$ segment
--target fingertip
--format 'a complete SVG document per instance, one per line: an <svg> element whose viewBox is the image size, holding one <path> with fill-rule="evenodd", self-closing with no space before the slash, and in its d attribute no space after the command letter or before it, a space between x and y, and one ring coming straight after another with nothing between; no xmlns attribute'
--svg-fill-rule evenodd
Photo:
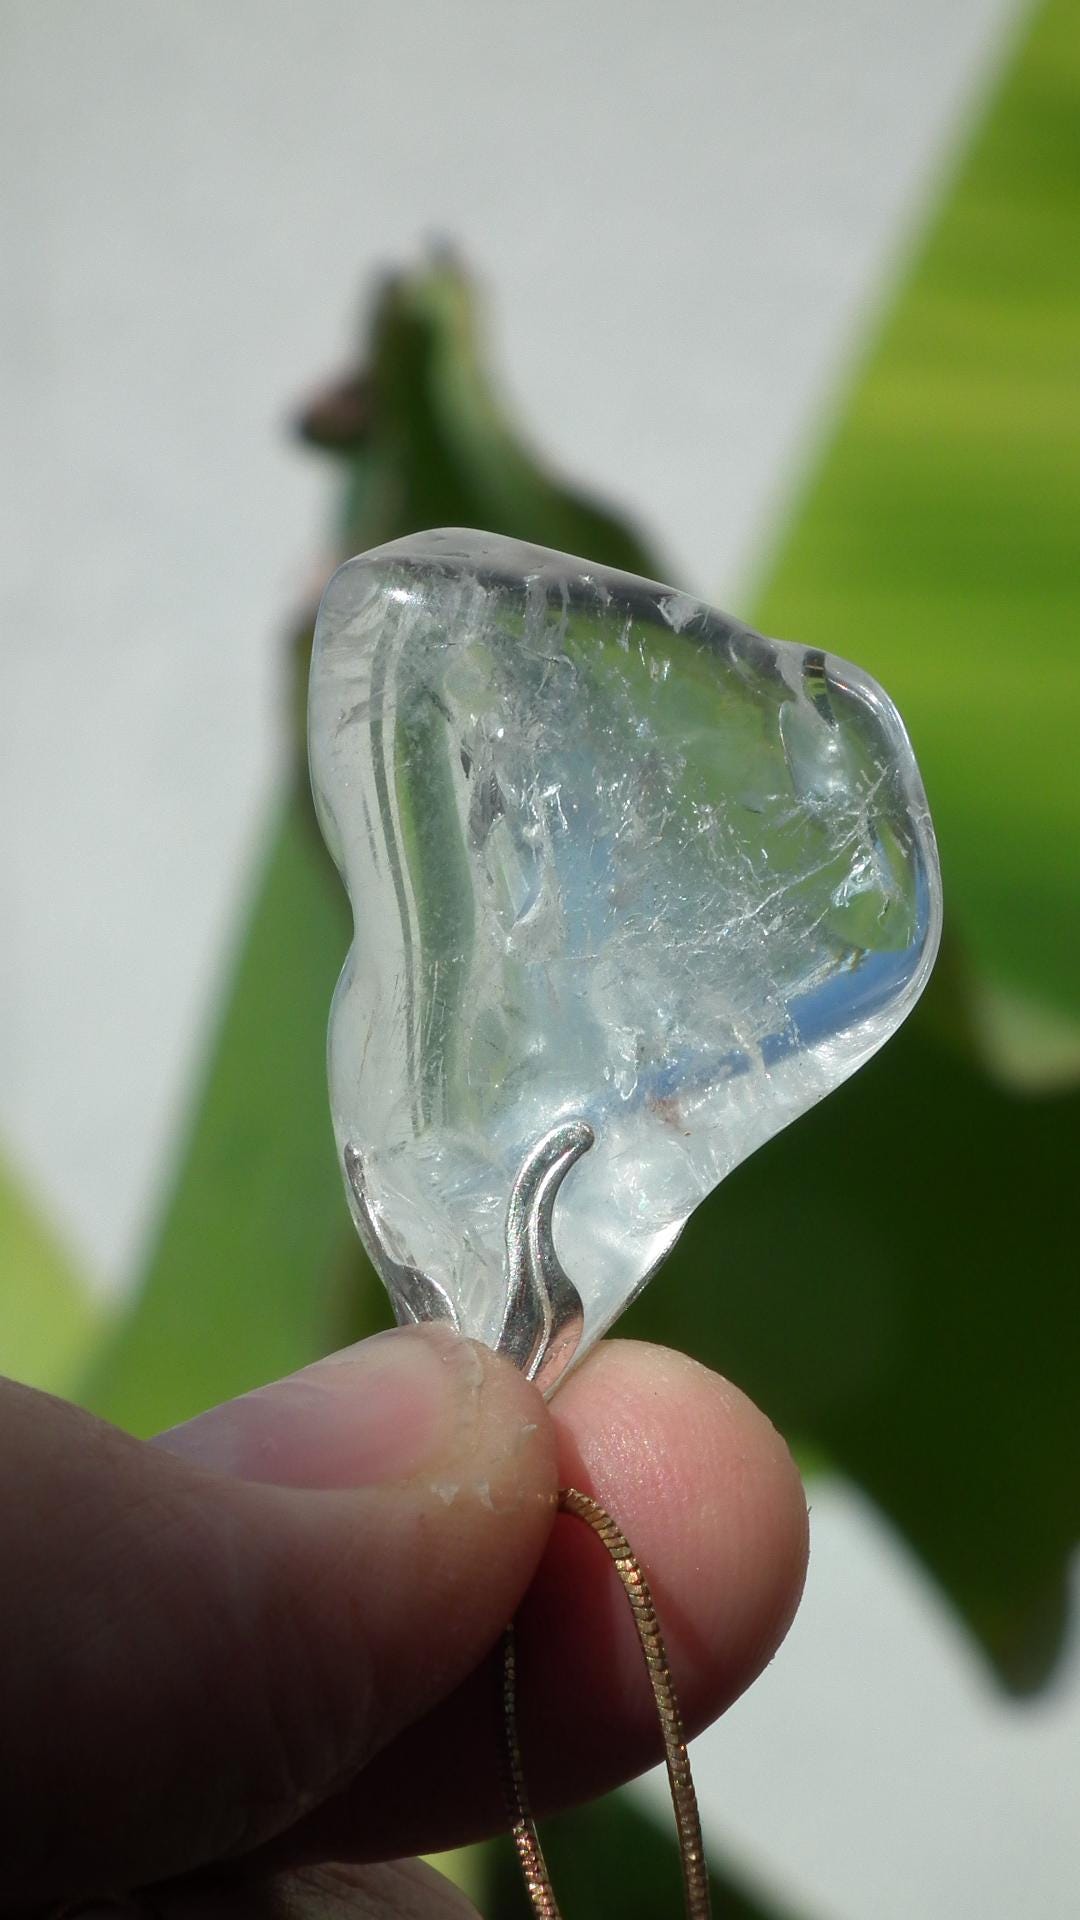
<svg viewBox="0 0 1080 1920"><path fill-rule="evenodd" d="M559 1439L559 1474L612 1509L648 1574L658 1603L667 1614L670 1650L685 1668L687 1705L695 1722L704 1725L750 1684L778 1647L798 1607L809 1553L805 1491L788 1446L771 1421L736 1385L684 1354L637 1341L604 1342L558 1398L553 1412Z"/></svg>
<svg viewBox="0 0 1080 1920"><path fill-rule="evenodd" d="M731 1383L681 1354L639 1343L606 1342L557 1395L552 1413L559 1436L559 1477L600 1502L626 1534L652 1590L688 1732L698 1731L730 1705L771 1659L791 1623L802 1591L807 1559L807 1514L801 1482L785 1442L761 1411ZM625 1777L659 1757L655 1712L630 1609L600 1546L578 1522L562 1518L521 1613L522 1670L542 1671L557 1644L561 1709L540 1691L524 1709L528 1738L539 1753L563 1747L563 1777L554 1789L538 1781L538 1800L554 1805ZM567 1621L567 1595L574 1595L572 1622ZM617 1753L610 1733L613 1723L620 1729Z"/></svg>

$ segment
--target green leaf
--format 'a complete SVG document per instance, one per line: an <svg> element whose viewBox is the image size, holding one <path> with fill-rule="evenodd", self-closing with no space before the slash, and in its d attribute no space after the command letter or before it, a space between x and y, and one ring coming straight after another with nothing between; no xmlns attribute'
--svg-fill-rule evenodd
<svg viewBox="0 0 1080 1920"><path fill-rule="evenodd" d="M320 852L306 794L293 793L284 806L228 996L194 1124L138 1296L83 1387L86 1403L135 1432L146 1433L303 1364L384 1316L382 1295L359 1253L347 1214L330 1131L324 1064L327 1008L347 942L347 919L339 887Z"/></svg>
<svg viewBox="0 0 1080 1920"><path fill-rule="evenodd" d="M353 401L335 424L335 394L323 395L301 423L307 439L341 453L348 466L340 539L343 556L423 528L462 525L526 539L640 573L657 574L656 558L633 530L592 500L554 479L519 438L495 393L487 371L477 301L471 282L453 259L445 258L386 280L375 305L370 359L363 375L350 374L335 393Z"/></svg>
<svg viewBox="0 0 1080 1920"><path fill-rule="evenodd" d="M979 1037L997 1070L1025 1079L1024 1004L1041 1008L1049 1081L1063 1056L1080 1065L1080 781L1077 777L1080 701L1077 646L1080 582L1080 10L1072 0L1051 0L1038 13L921 245L782 548L756 613L765 630L819 645L871 669L895 697L912 732L940 837L950 923L987 986Z"/></svg>
<svg viewBox="0 0 1080 1920"><path fill-rule="evenodd" d="M0 1156L0 1371L8 1377L55 1393L69 1392L103 1324L104 1314L78 1278L67 1254L7 1160Z"/></svg>
<svg viewBox="0 0 1080 1920"><path fill-rule="evenodd" d="M489 1843L481 1842L425 1857L426 1861L464 1894L471 1903L484 1913L487 1889L490 1877L491 1851Z"/></svg>
<svg viewBox="0 0 1080 1920"><path fill-rule="evenodd" d="M938 1038L934 1000L949 991L947 969L901 1034L843 1088L737 1170L694 1217L667 1266L629 1316L628 1331L680 1346L737 1380L796 1441L803 1439L868 1490L947 1591L1010 1685L1022 1690L1043 1679L1059 1645L1066 1607L1066 1577L1080 1513L1080 1452L1076 1445L1076 1357L1080 1349L1080 1291L1075 1286L1076 1228L1068 1198L1074 1189L1080 1093L1033 1101L991 1085L963 1050Z"/></svg>
<svg viewBox="0 0 1080 1920"><path fill-rule="evenodd" d="M555 1893L563 1913L594 1917L617 1912L622 1920L655 1920L658 1915L681 1911L681 1869L674 1831L660 1825L624 1791L544 1823L541 1838ZM481 1906L488 1920L529 1920L531 1910L525 1894L520 1866L510 1842L497 1842L493 1852L490 1889ZM713 1908L718 1920L796 1920L794 1913L750 1890L712 1860L710 1874Z"/></svg>

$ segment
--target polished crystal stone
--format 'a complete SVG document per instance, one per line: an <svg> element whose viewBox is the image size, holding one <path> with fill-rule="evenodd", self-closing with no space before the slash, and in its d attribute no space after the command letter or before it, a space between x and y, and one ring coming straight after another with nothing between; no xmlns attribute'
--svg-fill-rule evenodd
<svg viewBox="0 0 1080 1920"><path fill-rule="evenodd" d="M564 555L480 532L438 531L400 540L349 562L330 581L317 622L310 688L310 754L319 819L354 906L355 935L332 1007L329 1051L331 1102L339 1150L362 1155L367 1203L387 1260L418 1269L451 1299L465 1331L494 1344L506 1299L504 1232L509 1194L525 1157L554 1122L584 1118L596 1140L565 1178L554 1211L555 1249L585 1303L584 1353L672 1244L690 1212L740 1161L859 1067L896 1029L926 983L939 933L940 885L934 838L913 753L895 707L864 672L821 652L765 638L682 593Z"/></svg>

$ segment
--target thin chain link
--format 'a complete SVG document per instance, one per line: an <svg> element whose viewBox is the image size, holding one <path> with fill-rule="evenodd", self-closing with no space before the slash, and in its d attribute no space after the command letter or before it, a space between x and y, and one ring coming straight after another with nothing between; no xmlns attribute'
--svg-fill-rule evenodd
<svg viewBox="0 0 1080 1920"><path fill-rule="evenodd" d="M699 1814L680 1711L655 1608L644 1574L626 1538L610 1515L590 1497L568 1487L559 1493L559 1509L586 1523L603 1543L613 1561L630 1604L646 1664L663 1737L666 1763L677 1829L687 1920L710 1920L711 1907L708 1871L704 1854ZM562 1920L529 1803L517 1726L517 1656L513 1625L504 1635L502 1697L504 1746L503 1761L504 1788L512 1834L535 1920Z"/></svg>

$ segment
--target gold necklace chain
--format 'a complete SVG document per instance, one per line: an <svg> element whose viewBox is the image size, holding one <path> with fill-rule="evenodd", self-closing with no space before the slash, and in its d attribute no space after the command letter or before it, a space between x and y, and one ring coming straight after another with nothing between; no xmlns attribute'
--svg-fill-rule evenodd
<svg viewBox="0 0 1080 1920"><path fill-rule="evenodd" d="M614 1564L631 1607L649 1677L664 1742L666 1764L677 1829L687 1920L709 1920L711 1910L708 1870L705 1860L698 1807L679 1707L657 1614L645 1576L626 1538L611 1516L595 1500L569 1487L559 1492L558 1509L586 1523L605 1546ZM517 1660L514 1627L510 1625L503 1639L503 1781L512 1834L535 1920L562 1920L529 1803L517 1726Z"/></svg>

